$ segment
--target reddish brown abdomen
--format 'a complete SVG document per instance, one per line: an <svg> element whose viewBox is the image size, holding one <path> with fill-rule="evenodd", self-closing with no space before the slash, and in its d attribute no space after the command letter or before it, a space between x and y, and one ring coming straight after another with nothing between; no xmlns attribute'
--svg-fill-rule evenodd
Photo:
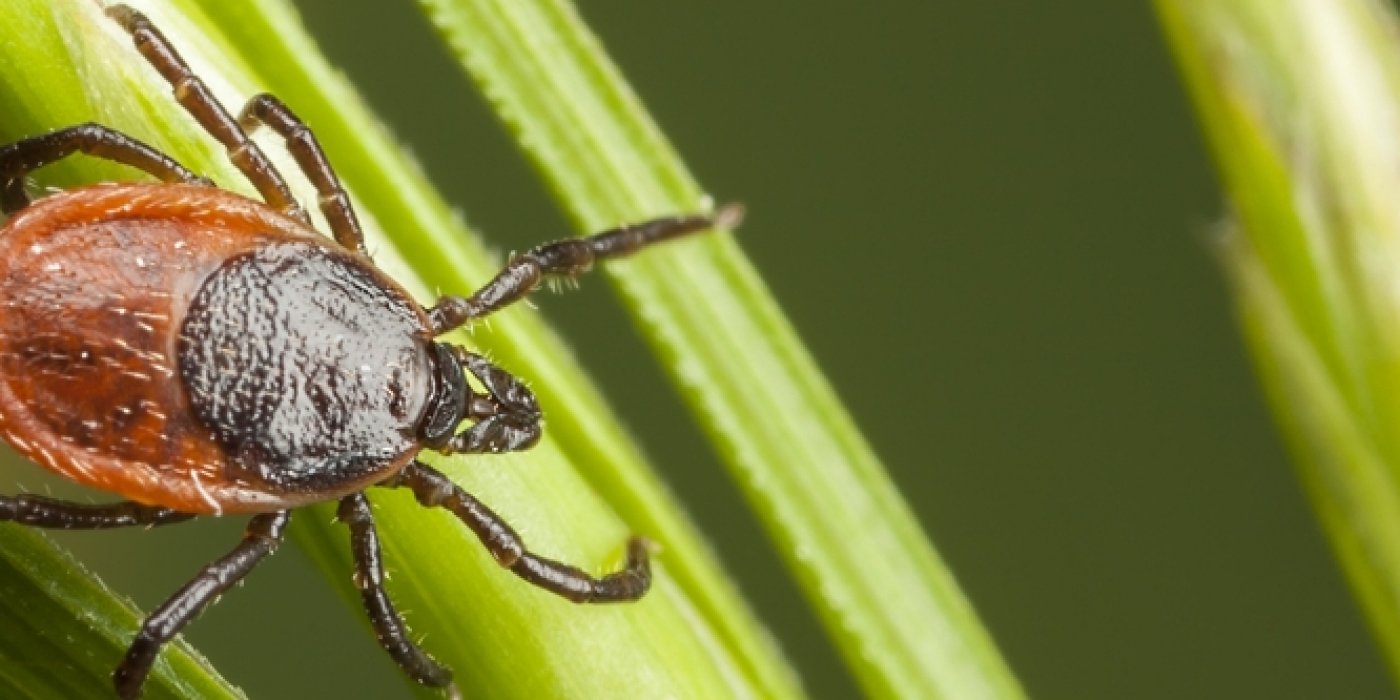
<svg viewBox="0 0 1400 700"><path fill-rule="evenodd" d="M0 233L0 435L33 461L75 481L141 502L197 513L268 510L293 505L288 496L228 478L228 458L211 431L194 418L180 379L175 352L180 323L200 285L229 258L273 240L320 240L311 232L255 202L212 188L166 185L113 185L81 189L45 198L16 214Z"/></svg>

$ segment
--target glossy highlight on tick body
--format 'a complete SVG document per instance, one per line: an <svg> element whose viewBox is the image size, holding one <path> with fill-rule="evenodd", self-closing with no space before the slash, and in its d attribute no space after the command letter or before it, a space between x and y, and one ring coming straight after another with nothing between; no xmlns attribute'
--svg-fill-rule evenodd
<svg viewBox="0 0 1400 700"><path fill-rule="evenodd" d="M112 676L120 697L136 698L162 646L278 546L294 507L336 499L339 518L349 526L357 585L381 646L417 681L456 693L451 672L412 641L386 593L378 539L365 488L409 488L422 505L447 509L476 534L501 565L528 582L576 602L630 601L643 596L651 583L646 541L633 537L623 569L600 577L530 552L504 519L415 456L424 448L442 453L495 453L527 449L541 438L541 411L522 382L473 351L435 338L522 299L547 278L585 273L596 261L626 255L654 243L739 222L743 210L731 204L715 214L664 218L546 244L513 257L493 279L469 296L446 296L424 309L369 260L352 204L312 132L277 97L253 96L236 119L228 113L145 16L121 4L107 10L193 118L226 149L230 160L257 189L262 202L224 191L143 142L99 124L81 124L0 147L0 207L10 216L0 233L0 436L35 463L79 483L126 498L103 506L69 502L34 495L0 496L0 519L38 527L84 529L164 525L203 515L251 514L244 538L233 550L208 566L147 618ZM163 182L97 184L31 201L25 186L29 173L78 152L142 169ZM333 238L318 233L286 182L249 134L264 126L278 134L315 190Z"/></svg>

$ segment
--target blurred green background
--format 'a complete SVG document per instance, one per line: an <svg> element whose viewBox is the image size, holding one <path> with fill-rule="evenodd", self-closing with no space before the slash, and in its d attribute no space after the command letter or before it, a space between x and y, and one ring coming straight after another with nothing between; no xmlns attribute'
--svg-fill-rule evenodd
<svg viewBox="0 0 1400 700"><path fill-rule="evenodd" d="M856 12L849 3L581 2L580 9L695 171L717 197L743 199L752 213L739 237L882 457L1033 698L1389 698L1395 693L1298 489L1245 361L1208 240L1223 206L1187 105L1147 5L1110 0L1041 3L887 2ZM566 232L563 218L408 0L297 0L307 25L470 221L503 251L519 249ZM731 484L598 276L571 295L539 298L704 529L818 697L845 698L857 693ZM397 671L294 548L287 548L192 628L189 637L254 698L407 695ZM236 540L239 522L210 522L153 532L67 535L61 540L147 610ZM5 490L49 483L32 467L5 468Z"/></svg>

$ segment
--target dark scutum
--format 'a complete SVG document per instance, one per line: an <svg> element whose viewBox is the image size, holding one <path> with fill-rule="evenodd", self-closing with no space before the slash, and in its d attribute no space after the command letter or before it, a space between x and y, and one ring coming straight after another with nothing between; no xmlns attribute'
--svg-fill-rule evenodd
<svg viewBox="0 0 1400 700"><path fill-rule="evenodd" d="M290 242L266 246L232 259L206 281L193 300L179 338L179 367L195 412L229 452L231 461L249 470L247 475L292 490L314 490L326 484L343 484L387 466L418 447L416 432L433 386L427 350L427 330L401 293L386 286L354 257L313 245Z"/></svg>

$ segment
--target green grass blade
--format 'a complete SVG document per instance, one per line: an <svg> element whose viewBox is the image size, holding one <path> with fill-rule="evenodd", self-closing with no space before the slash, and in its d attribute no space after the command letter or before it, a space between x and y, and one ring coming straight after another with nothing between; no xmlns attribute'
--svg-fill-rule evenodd
<svg viewBox="0 0 1400 700"><path fill-rule="evenodd" d="M27 528L7 524L0 527L0 630L0 695L6 698L59 698L106 697L113 694L111 672L123 656L141 620L133 606L103 586L82 565L41 535ZM175 642L161 656L146 683L145 698L239 698L244 696L224 681L204 659L182 642Z"/></svg>
<svg viewBox="0 0 1400 700"><path fill-rule="evenodd" d="M688 242L607 269L757 511L865 690L875 697L1020 697L1019 687L893 485L734 241L726 235ZM422 0L438 28L584 232L657 214L705 208L708 201L568 3L554 0ZM598 486L626 515L646 510L626 483L606 482Z"/></svg>
<svg viewBox="0 0 1400 700"><path fill-rule="evenodd" d="M1234 222L1221 236L1222 261L1234 284L1240 316L1265 388L1297 462L1300 476L1394 673L1400 678L1400 430L1400 295L1400 208L1395 207L1400 161L1400 36L1393 6L1380 0L1276 1L1270 0L1157 0L1158 12L1199 112L1232 206Z"/></svg>

